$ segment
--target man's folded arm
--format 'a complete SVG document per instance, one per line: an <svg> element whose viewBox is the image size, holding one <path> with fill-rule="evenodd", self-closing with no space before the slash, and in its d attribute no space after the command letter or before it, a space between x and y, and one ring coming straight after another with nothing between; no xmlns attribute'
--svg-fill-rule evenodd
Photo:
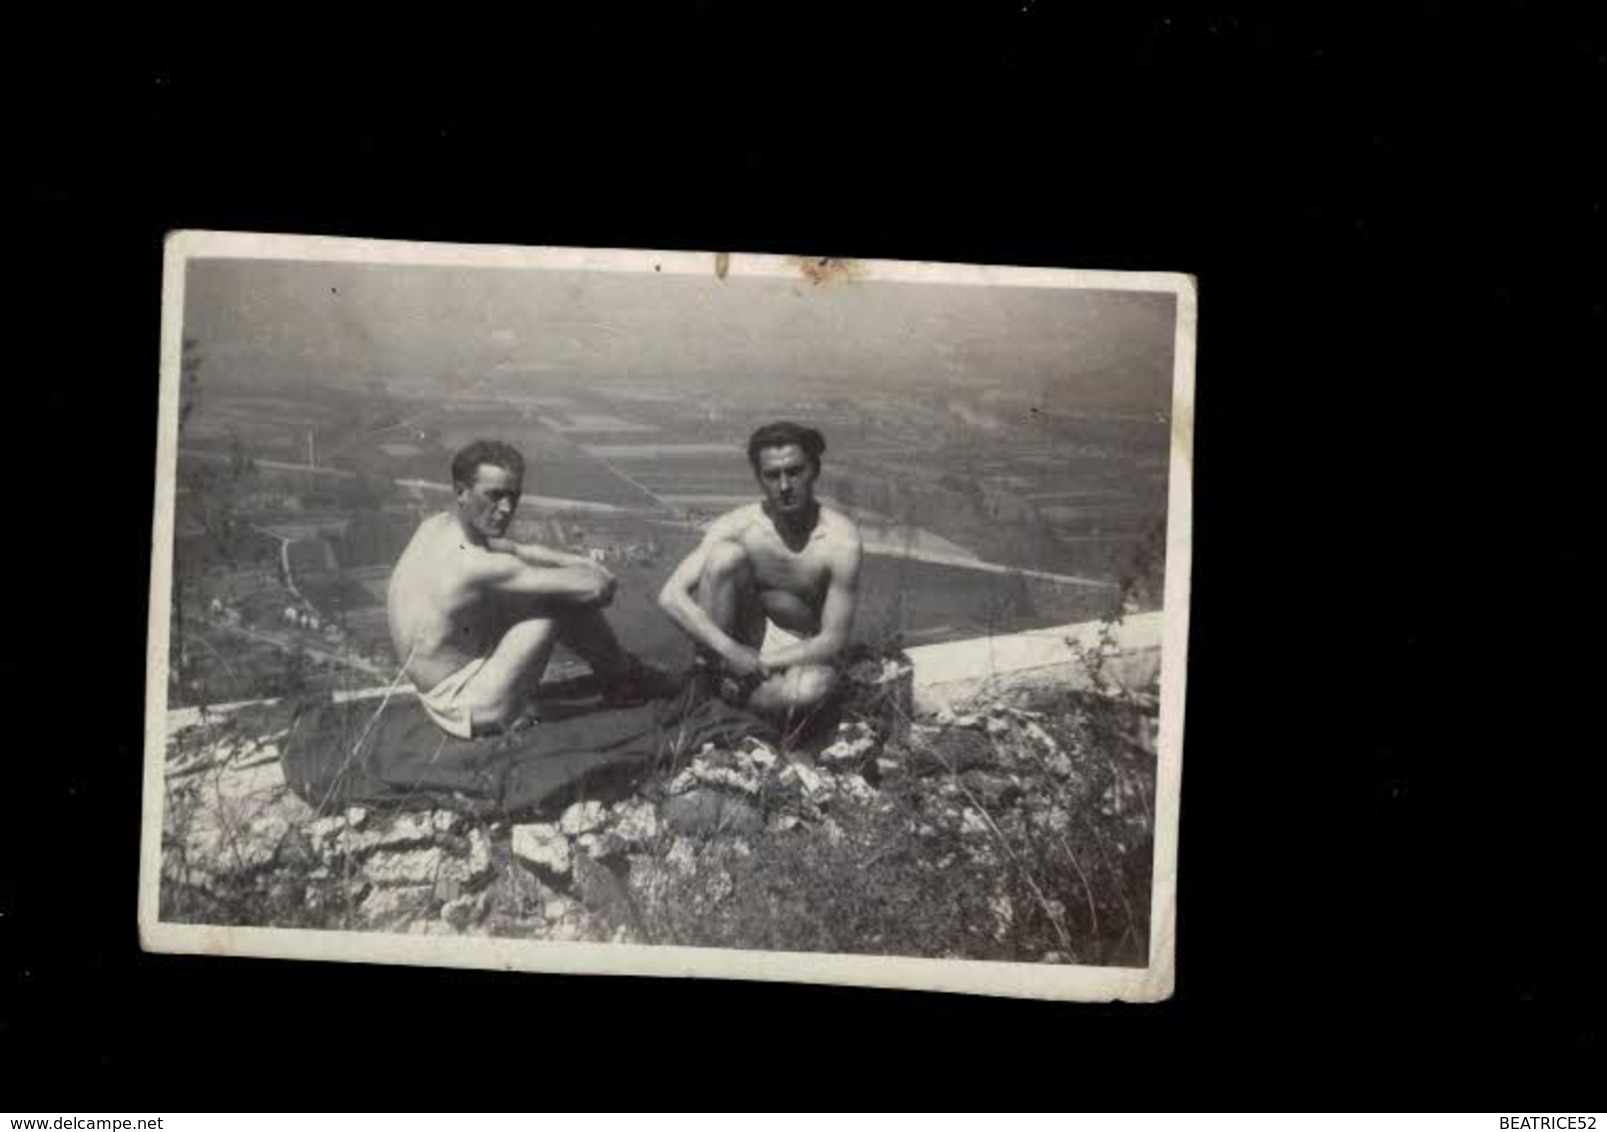
<svg viewBox="0 0 1607 1132"><path fill-rule="evenodd" d="M612 577L592 566L534 566L511 554L487 553L473 565L469 579L472 584L489 591L523 597L546 598L577 603L606 605L612 599L615 583Z"/></svg>
<svg viewBox="0 0 1607 1132"><path fill-rule="evenodd" d="M511 555L528 565L538 567L593 566L592 561L588 558L534 543L517 543L510 539L493 537L487 540L487 545L492 551Z"/></svg>
<svg viewBox="0 0 1607 1132"><path fill-rule="evenodd" d="M666 581L659 594L658 605L678 626L698 643L722 656L726 656L739 644L726 633L698 603L694 596L701 578L709 546L718 539L708 537L681 562Z"/></svg>

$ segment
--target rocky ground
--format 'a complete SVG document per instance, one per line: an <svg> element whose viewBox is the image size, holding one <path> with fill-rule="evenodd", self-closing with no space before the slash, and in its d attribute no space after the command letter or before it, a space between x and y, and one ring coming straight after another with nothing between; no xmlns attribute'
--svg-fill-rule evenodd
<svg viewBox="0 0 1607 1132"><path fill-rule="evenodd" d="M967 711L911 720L850 708L829 742L791 751L749 739L728 750L709 746L652 775L629 798L585 800L525 821L483 820L443 809L382 812L357 808L322 815L288 791L277 760L282 743L292 740L288 707L271 705L195 723L170 739L161 903L165 920L580 940L1141 965L1146 956L1155 769L1155 704L1146 694L1019 694L987 697ZM905 674L872 668L860 681L869 688Z"/></svg>

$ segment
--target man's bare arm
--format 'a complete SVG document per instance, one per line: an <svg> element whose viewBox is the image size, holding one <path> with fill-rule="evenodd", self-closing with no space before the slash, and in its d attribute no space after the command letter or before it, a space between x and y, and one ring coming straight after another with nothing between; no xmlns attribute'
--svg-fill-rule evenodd
<svg viewBox="0 0 1607 1132"><path fill-rule="evenodd" d="M589 558L534 543L518 543L506 538L493 537L486 540L491 551L512 555L528 565L538 567L597 567L595 563Z"/></svg>
<svg viewBox="0 0 1607 1132"><path fill-rule="evenodd" d="M476 554L468 571L467 583L484 590L515 596L543 598L580 605L606 606L612 599L616 583L614 578L588 561L585 566L535 566L510 553L493 553Z"/></svg>
<svg viewBox="0 0 1607 1132"><path fill-rule="evenodd" d="M823 665L832 663L848 644L857 604L861 551L860 538L855 534L846 538L840 552L832 556L830 580L822 608L820 631L813 637L775 650L766 657L766 663L772 669L810 665Z"/></svg>
<svg viewBox="0 0 1607 1132"><path fill-rule="evenodd" d="M709 529L704 541L684 559L666 581L659 594L658 605L673 621L697 643L730 661L745 646L728 635L697 602L695 597L710 547L727 540L724 528L718 522Z"/></svg>

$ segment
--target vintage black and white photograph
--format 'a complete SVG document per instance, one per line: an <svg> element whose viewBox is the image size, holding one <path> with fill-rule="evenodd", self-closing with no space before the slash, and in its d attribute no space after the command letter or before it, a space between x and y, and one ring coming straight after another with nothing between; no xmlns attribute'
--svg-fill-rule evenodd
<svg viewBox="0 0 1607 1132"><path fill-rule="evenodd" d="M140 923L148 950L560 971L815 981L1055 998L1153 1000L1170 995L1188 600L1195 290L1187 275L701 252L499 247L190 232L169 237L165 274Z"/></svg>

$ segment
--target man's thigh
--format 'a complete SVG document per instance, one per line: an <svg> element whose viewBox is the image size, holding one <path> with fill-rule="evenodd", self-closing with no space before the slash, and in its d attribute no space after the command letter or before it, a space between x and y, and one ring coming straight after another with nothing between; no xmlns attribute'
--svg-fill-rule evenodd
<svg viewBox="0 0 1607 1132"><path fill-rule="evenodd" d="M729 635L740 643L756 650L760 648L764 640L767 626L767 617L759 592L750 579L733 579L729 584L734 587L736 625L725 627Z"/></svg>
<svg viewBox="0 0 1607 1132"><path fill-rule="evenodd" d="M559 622L553 618L527 618L508 627L467 690L473 703L482 709L501 706L522 693L523 686L539 680L558 638Z"/></svg>
<svg viewBox="0 0 1607 1132"><path fill-rule="evenodd" d="M773 675L755 688L748 701L755 708L765 711L808 709L820 704L830 697L837 685L839 675L833 667L821 665L798 665L783 670Z"/></svg>
<svg viewBox="0 0 1607 1132"><path fill-rule="evenodd" d="M818 617L814 608L805 600L791 591L771 588L760 591L758 595L766 619L797 640L814 635L818 630Z"/></svg>

